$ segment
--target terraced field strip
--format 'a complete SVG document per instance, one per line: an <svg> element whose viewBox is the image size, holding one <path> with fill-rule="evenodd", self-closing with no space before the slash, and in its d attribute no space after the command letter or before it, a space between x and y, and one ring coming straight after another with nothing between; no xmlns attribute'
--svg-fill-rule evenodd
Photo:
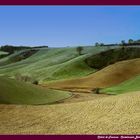
<svg viewBox="0 0 140 140"><path fill-rule="evenodd" d="M138 59L134 59L125 61L118 62L114 64L110 65L107 67L101 70L89 75L82 78L77 78L69 80L60 81L52 83L50 83L46 84L47 87L63 89L87 89L85 90L89 89L90 90L98 87L99 88L103 88L112 86L120 83L131 78L136 76L140 74L140 58L136 58Z"/></svg>

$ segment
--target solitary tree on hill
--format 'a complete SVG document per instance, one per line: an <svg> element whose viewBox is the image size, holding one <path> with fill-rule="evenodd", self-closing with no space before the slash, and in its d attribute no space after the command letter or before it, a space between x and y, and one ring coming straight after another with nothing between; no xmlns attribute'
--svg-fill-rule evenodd
<svg viewBox="0 0 140 140"><path fill-rule="evenodd" d="M104 43L100 43L100 46L104 46Z"/></svg>
<svg viewBox="0 0 140 140"><path fill-rule="evenodd" d="M93 90L92 88L92 93L99 94L100 94L100 88L94 88Z"/></svg>
<svg viewBox="0 0 140 140"><path fill-rule="evenodd" d="M82 53L82 50L85 49L81 46L77 47L76 49L79 55L83 54Z"/></svg>
<svg viewBox="0 0 140 140"><path fill-rule="evenodd" d="M123 45L125 45L125 40L122 40L121 43Z"/></svg>
<svg viewBox="0 0 140 140"><path fill-rule="evenodd" d="M98 42L96 42L95 44L96 48L98 46L100 46Z"/></svg>
<svg viewBox="0 0 140 140"><path fill-rule="evenodd" d="M128 42L130 44L134 42L132 39L129 39Z"/></svg>

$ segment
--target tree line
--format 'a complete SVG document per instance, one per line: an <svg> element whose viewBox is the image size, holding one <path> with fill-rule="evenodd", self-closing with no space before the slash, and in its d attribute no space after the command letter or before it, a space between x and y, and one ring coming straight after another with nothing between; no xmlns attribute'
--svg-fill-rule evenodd
<svg viewBox="0 0 140 140"><path fill-rule="evenodd" d="M117 46L123 46L121 47L129 46L133 46L140 45L140 40L136 40L134 41L133 39L129 39L127 42L124 40L123 39L120 43L112 44L108 44L100 43L96 42L94 46L98 47L102 47L102 46L106 47ZM77 51L79 55L82 55L82 50L83 52L84 48L85 47L80 46L76 47L76 51Z"/></svg>
<svg viewBox="0 0 140 140"><path fill-rule="evenodd" d="M100 43L96 42L95 45L96 46L121 46L126 45L127 46L140 45L140 40L136 40L130 39L127 41L123 40L119 43L113 44L108 44Z"/></svg>
<svg viewBox="0 0 140 140"><path fill-rule="evenodd" d="M9 45L5 45L0 47L0 51L8 52L9 55L15 52L16 51L20 51L26 49L39 48L48 48L48 46L37 46L33 47L25 46L17 46Z"/></svg>

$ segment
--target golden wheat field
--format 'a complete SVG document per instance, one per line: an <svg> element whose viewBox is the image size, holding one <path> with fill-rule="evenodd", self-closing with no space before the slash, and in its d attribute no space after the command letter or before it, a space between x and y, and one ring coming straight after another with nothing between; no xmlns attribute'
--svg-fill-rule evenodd
<svg viewBox="0 0 140 140"><path fill-rule="evenodd" d="M129 93L113 96L104 96L101 98L92 97L97 100L87 100L80 102L70 102L72 103L66 102L61 104L49 105L38 106L24 105L0 105L0 133L3 134L129 134L140 134L140 93L138 92Z"/></svg>

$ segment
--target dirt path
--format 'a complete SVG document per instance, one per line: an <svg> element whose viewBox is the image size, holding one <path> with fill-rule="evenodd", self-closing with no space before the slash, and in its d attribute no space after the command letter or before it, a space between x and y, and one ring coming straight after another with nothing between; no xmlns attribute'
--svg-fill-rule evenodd
<svg viewBox="0 0 140 140"><path fill-rule="evenodd" d="M84 89L80 88L81 89L73 88L68 89L60 88L61 89L57 88L49 88L55 90L68 91L72 94L72 96L66 99L60 100L55 102L54 104L70 103L80 102L94 100L101 98L107 97L112 95L101 94L98 94L92 93L90 89L86 89L82 88ZM39 86L49 89L48 88L46 85L42 85L40 84Z"/></svg>
<svg viewBox="0 0 140 140"><path fill-rule="evenodd" d="M81 102L95 100L100 98L104 98L112 95L98 94L89 93L87 94L88 93L76 92L72 92L73 96L71 96L71 97L64 100L62 100L55 103L62 103L60 104L65 103L72 103Z"/></svg>

